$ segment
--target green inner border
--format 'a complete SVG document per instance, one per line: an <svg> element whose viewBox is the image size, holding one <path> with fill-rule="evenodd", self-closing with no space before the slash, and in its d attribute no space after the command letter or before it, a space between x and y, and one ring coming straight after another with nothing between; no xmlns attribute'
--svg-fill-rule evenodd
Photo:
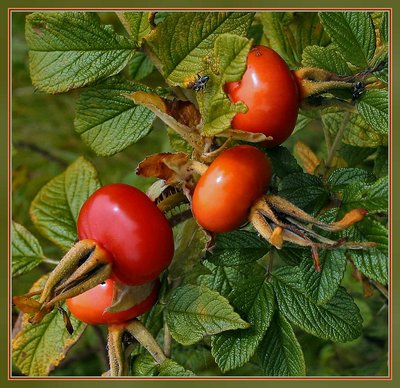
<svg viewBox="0 0 400 388"><path fill-rule="evenodd" d="M392 28L393 45L392 50L392 69L398 69L400 48L398 40L399 32L398 19L400 3L394 0L380 2L365 0L346 0L310 1L304 2L283 0L279 1L245 0L221 0L217 1L205 0L193 0L189 2L185 0L166 1L154 0L150 2L133 0L108 2L104 1L59 1L55 5L54 1L14 1L9 0L1 2L1 46L4 58L7 52L8 8L16 9L78 7L97 8L101 7L110 8L146 7L157 8L188 8L203 7L217 8L273 8L277 9L288 8L294 8L298 9L318 7L334 9L347 8L392 8L393 23ZM0 157L2 168L0 172L2 185L0 192L1 208L0 217L1 237L0 244L3 262L8 255L7 218L7 167L8 163L7 154L7 119L8 115L7 108L7 62L3 60L1 64L1 84L3 92L0 97L2 110L1 120L4 128L1 132L1 148ZM6 302L0 318L1 336L1 356L0 373L2 386L15 385L20 386L25 381L7 380L8 372L7 361L8 355ZM396 282L393 286L393 336L392 340L393 352L393 366L397 365L399 361L399 338L395 328L399 326L399 311L396 297L399 293L399 286ZM117 384L113 381L62 381L53 379L49 381L33 381L25 382L31 386L40 386L49 384L61 387L70 383L79 385ZM393 150L392 171L392 197L397 199L398 188L398 182L395 178L400 155L393 151L398 149L399 138L393 130L392 145ZM399 120L398 98L399 86L397 75L394 71L392 82L392 96L393 128L396 128ZM202 384L219 385L243 384L243 381L182 381L178 384ZM2 280L1 295L3 300L8 300L7 293L7 280L6 263L1 274ZM137 381L137 384L174 386L176 381ZM370 379L370 382L352 380L340 381L340 384L349 384L361 386L363 384L381 384L375 379ZM385 385L392 385L399 381L398 368L394 367L392 381L385 381ZM398 251L398 242L393 238L392 257L396 258ZM314 379L315 383L326 385L335 384L339 381L328 381L321 379ZM395 259L392 269L393 279L397 278L398 270L398 263ZM393 218L393 225L392 236L395 236L399 221ZM398 214L396 201L393 200L392 214ZM266 381L250 381L251 384L267 384L271 382ZM311 382L295 380L297 384L304 385ZM285 381L273 382L285 385L295 381ZM124 381L124 384L131 384L133 381Z"/></svg>

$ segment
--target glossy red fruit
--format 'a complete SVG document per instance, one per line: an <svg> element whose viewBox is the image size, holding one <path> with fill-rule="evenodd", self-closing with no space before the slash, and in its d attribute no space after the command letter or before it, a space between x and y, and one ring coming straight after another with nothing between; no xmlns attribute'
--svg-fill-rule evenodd
<svg viewBox="0 0 400 388"><path fill-rule="evenodd" d="M282 143L291 135L295 126L299 108L299 98L297 84L292 73L283 59L273 50L264 46L255 46L250 50L247 60L247 68L241 80L236 82L232 82L225 85L225 90L233 102L243 101L248 108L247 113L237 113L232 122L232 128L250 132L263 133L267 136L272 136L273 140L265 142L265 146L270 147L276 146Z"/></svg>
<svg viewBox="0 0 400 388"><path fill-rule="evenodd" d="M113 324L122 323L141 315L148 311L157 302L159 287L159 282L157 281L153 289L148 297L138 304L124 311L114 312L110 312L104 311L112 305L115 281L111 279L107 279L104 283L100 284L89 290L77 296L66 300L67 307L77 319L88 324Z"/></svg>
<svg viewBox="0 0 400 388"><path fill-rule="evenodd" d="M94 240L110 253L113 259L113 272L121 282L131 285L144 284L157 278L162 271L170 265L174 252L174 245L172 229L164 215L152 201L141 191L131 186L124 184L110 184L99 189L85 202L80 211L77 223L78 239L90 239Z"/></svg>
<svg viewBox="0 0 400 388"><path fill-rule="evenodd" d="M199 180L195 188L192 201L192 211L198 223L207 230L215 232L226 232L234 230L243 224L247 219L251 207L255 200L265 193L270 182L272 174L272 170L269 160L264 153L252 146L242 145L228 149L218 156Z"/></svg>

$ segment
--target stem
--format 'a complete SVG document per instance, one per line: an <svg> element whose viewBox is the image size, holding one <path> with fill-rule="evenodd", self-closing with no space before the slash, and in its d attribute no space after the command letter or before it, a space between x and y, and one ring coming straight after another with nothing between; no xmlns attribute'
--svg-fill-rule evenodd
<svg viewBox="0 0 400 388"><path fill-rule="evenodd" d="M164 353L166 357L170 357L171 355L172 338L167 324L168 323L164 322Z"/></svg>
<svg viewBox="0 0 400 388"><path fill-rule="evenodd" d="M108 329L109 331L107 343L109 360L110 368L110 376L122 376L125 374L124 367L124 354L122 340L122 335L124 331L124 327L116 324L117 325L110 325Z"/></svg>
<svg viewBox="0 0 400 388"><path fill-rule="evenodd" d="M380 293L388 300L389 296L388 295L388 289L385 287L380 283L370 279L369 280Z"/></svg>
<svg viewBox="0 0 400 388"><path fill-rule="evenodd" d="M141 322L135 319L126 324L125 330L129 332L151 355L157 363L161 365L167 358L163 352L163 351L152 335Z"/></svg>
<svg viewBox="0 0 400 388"><path fill-rule="evenodd" d="M329 151L328 156L326 163L327 168L330 168L334 157L338 146L343 136L345 130L350 118L350 113L346 112L343 120L334 140L334 141Z"/></svg>

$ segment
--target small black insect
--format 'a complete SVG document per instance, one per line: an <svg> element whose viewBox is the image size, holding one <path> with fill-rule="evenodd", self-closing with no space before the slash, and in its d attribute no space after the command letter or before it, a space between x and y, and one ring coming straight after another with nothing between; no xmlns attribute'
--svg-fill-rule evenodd
<svg viewBox="0 0 400 388"><path fill-rule="evenodd" d="M207 83L209 79L209 76L200 76L198 73L197 75L197 79L190 88L196 91L198 91L203 90L206 86Z"/></svg>
<svg viewBox="0 0 400 388"><path fill-rule="evenodd" d="M358 81L353 85L353 89L352 100L354 101L360 97L364 92L365 86L363 82L359 81Z"/></svg>

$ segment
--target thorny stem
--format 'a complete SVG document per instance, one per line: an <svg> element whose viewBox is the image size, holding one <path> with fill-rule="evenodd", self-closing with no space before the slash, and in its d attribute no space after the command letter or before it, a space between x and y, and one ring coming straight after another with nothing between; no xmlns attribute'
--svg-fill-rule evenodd
<svg viewBox="0 0 400 388"><path fill-rule="evenodd" d="M350 113L346 112L340 127L337 133L333 143L329 150L328 157L326 163L327 168L330 168L334 157L338 146L343 136L345 130L350 118Z"/></svg>
<svg viewBox="0 0 400 388"><path fill-rule="evenodd" d="M151 355L157 363L161 365L167 358L163 351L159 345L151 334L141 322L135 319L126 324L125 330L129 332Z"/></svg>

